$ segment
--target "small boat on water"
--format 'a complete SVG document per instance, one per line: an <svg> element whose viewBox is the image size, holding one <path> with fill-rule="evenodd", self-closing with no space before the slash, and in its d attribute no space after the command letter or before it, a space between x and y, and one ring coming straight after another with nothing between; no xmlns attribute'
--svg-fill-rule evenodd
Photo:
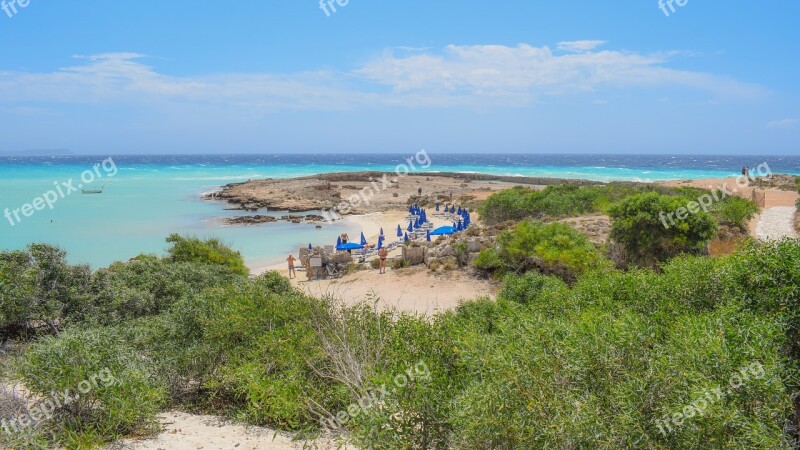
<svg viewBox="0 0 800 450"><path fill-rule="evenodd" d="M94 190L82 189L82 194L102 194L104 190L104 185L98 190Z"/></svg>

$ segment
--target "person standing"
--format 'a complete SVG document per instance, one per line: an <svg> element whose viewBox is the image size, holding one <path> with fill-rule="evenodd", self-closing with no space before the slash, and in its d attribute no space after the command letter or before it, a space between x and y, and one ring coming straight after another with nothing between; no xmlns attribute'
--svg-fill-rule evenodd
<svg viewBox="0 0 800 450"><path fill-rule="evenodd" d="M386 261L388 256L388 252L385 248L381 248L378 253L380 260L379 273L381 274L385 274L386 272Z"/></svg>
<svg viewBox="0 0 800 450"><path fill-rule="evenodd" d="M294 279L296 277L295 266L295 259L294 257L291 253L287 259L288 264L289 276L290 279Z"/></svg>

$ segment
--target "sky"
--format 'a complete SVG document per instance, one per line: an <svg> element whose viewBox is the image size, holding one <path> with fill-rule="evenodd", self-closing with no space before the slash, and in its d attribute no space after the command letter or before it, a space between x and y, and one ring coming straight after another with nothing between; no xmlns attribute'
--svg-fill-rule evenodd
<svg viewBox="0 0 800 450"><path fill-rule="evenodd" d="M635 0L595 1L517 0L490 2L439 0L343 0L320 4L318 0L240 0L236 2L97 0L70 1L0 0L0 61L0 152L66 150L80 154L280 153L407 153L423 149L436 152L491 153L800 154L800 2L795 0L751 1L699 1Z"/></svg>

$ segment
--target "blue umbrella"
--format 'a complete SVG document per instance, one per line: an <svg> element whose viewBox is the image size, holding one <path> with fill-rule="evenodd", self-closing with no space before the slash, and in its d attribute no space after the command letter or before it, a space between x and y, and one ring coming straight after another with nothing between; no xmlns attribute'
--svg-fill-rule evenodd
<svg viewBox="0 0 800 450"><path fill-rule="evenodd" d="M457 211L457 214L460 215L462 215L462 210L460 206L459 207Z"/></svg>
<svg viewBox="0 0 800 450"><path fill-rule="evenodd" d="M455 206L454 204L451 208L450 212L453 213L457 212L456 211Z"/></svg>
<svg viewBox="0 0 800 450"><path fill-rule="evenodd" d="M417 218L414 223L413 228L416 229L420 228L421 224L420 225L420 220L421 219Z"/></svg>
<svg viewBox="0 0 800 450"><path fill-rule="evenodd" d="M408 242L409 241L409 237L407 233L404 236L404 241Z"/></svg>
<svg viewBox="0 0 800 450"><path fill-rule="evenodd" d="M380 232L379 236L382 238L384 235L384 231L382 227L380 228Z"/></svg>
<svg viewBox="0 0 800 450"><path fill-rule="evenodd" d="M398 223L397 230L397 237L401 237L403 236L403 232L400 225Z"/></svg>
<svg viewBox="0 0 800 450"><path fill-rule="evenodd" d="M411 205L409 207L409 213L412 214L414 213L414 207L415 206Z"/></svg>
<svg viewBox="0 0 800 450"><path fill-rule="evenodd" d="M313 247L311 243L309 243L308 248L308 250L313 250Z"/></svg>
<svg viewBox="0 0 800 450"><path fill-rule="evenodd" d="M464 229L463 227L463 223L460 219L457 224L457 229L458 231L462 231Z"/></svg>
<svg viewBox="0 0 800 450"><path fill-rule="evenodd" d="M361 244L362 246L366 246L367 245L367 241L366 240L363 232L361 232Z"/></svg>
<svg viewBox="0 0 800 450"><path fill-rule="evenodd" d="M429 243L431 240L431 234L429 230L426 234L426 239Z"/></svg>
<svg viewBox="0 0 800 450"><path fill-rule="evenodd" d="M454 234L457 230L453 227L447 226L442 226L429 233L432 236L446 235L450 235Z"/></svg>
<svg viewBox="0 0 800 450"><path fill-rule="evenodd" d="M341 236L337 238L337 245L336 243L337 248L342 245L342 241Z"/></svg>
<svg viewBox="0 0 800 450"><path fill-rule="evenodd" d="M413 221L410 221L408 226L407 229L408 232L412 232L413 230Z"/></svg>
<svg viewBox="0 0 800 450"><path fill-rule="evenodd" d="M438 213L440 210L440 205L437 203L435 207L435 209Z"/></svg>
<svg viewBox="0 0 800 450"><path fill-rule="evenodd" d="M379 249L379 250L383 248L383 242L384 240L382 236L378 239L377 249Z"/></svg>
<svg viewBox="0 0 800 450"><path fill-rule="evenodd" d="M365 247L364 246L357 243L345 243L347 244L342 244L337 246L337 250L353 250L362 249Z"/></svg>

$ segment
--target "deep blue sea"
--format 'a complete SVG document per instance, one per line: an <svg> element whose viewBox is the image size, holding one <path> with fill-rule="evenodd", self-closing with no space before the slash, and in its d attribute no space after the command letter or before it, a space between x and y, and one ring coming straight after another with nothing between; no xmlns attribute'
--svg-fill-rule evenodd
<svg viewBox="0 0 800 450"><path fill-rule="evenodd" d="M260 265L279 261L289 252L309 243L332 242L348 226L344 222L317 230L314 226L279 223L245 227L221 226L218 217L242 213L223 210L224 204L202 200L201 195L228 183L245 181L249 179L290 177L330 172L373 170L392 171L410 155L223 155L113 156L113 162L93 168L107 158L102 156L0 157L0 215L9 209L12 218L0 216L0 250L21 249L31 242L45 242L55 244L67 250L72 263L88 263L96 268L143 253L164 253L164 238L174 232L185 234L220 237L242 253L250 265ZM542 155L495 154L478 155L429 154L431 166L426 171L487 173L500 175L580 178L601 181L625 180L644 181L711 178L737 175L742 166L754 167L766 162L774 173L800 174L800 157L790 156ZM41 204L27 216L18 211L18 222L12 212L48 192L60 189L64 193L50 206ZM103 189L102 195L83 195L77 190L66 196L66 191L77 189ZM356 236L359 230L346 230Z"/></svg>

